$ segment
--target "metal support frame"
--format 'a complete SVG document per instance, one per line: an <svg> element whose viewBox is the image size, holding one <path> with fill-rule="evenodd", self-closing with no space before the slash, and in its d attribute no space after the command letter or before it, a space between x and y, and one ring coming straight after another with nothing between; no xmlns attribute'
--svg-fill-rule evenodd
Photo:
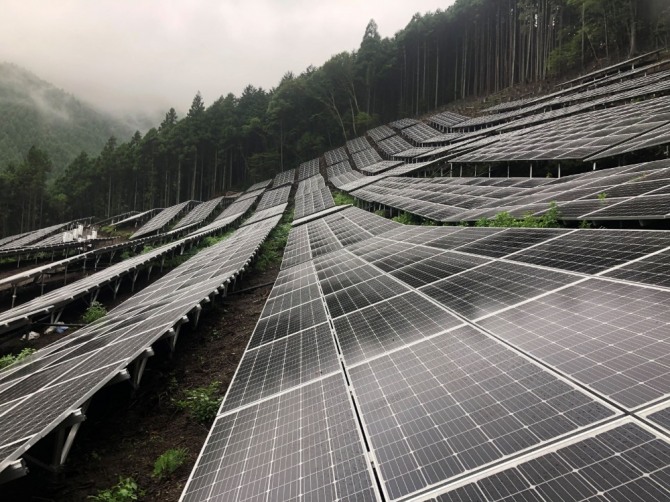
<svg viewBox="0 0 670 502"><path fill-rule="evenodd" d="M155 353L151 347L147 347L142 353L136 360L131 363L130 370L130 383L134 390L138 388L145 369L148 358L153 356Z"/></svg>
<svg viewBox="0 0 670 502"><path fill-rule="evenodd" d="M86 419L86 411L90 403L90 399L79 408L73 411L54 431L54 441L51 459L47 462L40 460L29 455L23 455L28 460L51 472L57 472L61 469L65 462L81 425Z"/></svg>
<svg viewBox="0 0 670 502"><path fill-rule="evenodd" d="M56 309L51 312L50 319L50 323L54 325L58 323L62 314L64 309L62 308L60 309Z"/></svg>
<svg viewBox="0 0 670 502"><path fill-rule="evenodd" d="M139 269L135 269L132 274L131 292L134 292L134 289L136 281L139 275L140 270Z"/></svg>
<svg viewBox="0 0 670 502"><path fill-rule="evenodd" d="M19 458L13 462L8 465L4 470L0 472L0 484L2 484L19 478L24 476L28 474L29 470L23 458Z"/></svg>

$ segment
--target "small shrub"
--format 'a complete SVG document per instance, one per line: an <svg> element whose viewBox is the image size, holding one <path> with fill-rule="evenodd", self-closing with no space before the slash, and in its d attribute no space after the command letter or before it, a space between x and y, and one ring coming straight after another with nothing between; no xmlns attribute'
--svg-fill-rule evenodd
<svg viewBox="0 0 670 502"><path fill-rule="evenodd" d="M344 205L348 204L355 205L355 198L352 196L344 192L337 191L333 193L333 199L336 205Z"/></svg>
<svg viewBox="0 0 670 502"><path fill-rule="evenodd" d="M607 193L606 192L602 192L597 194L597 197L599 201L603 202L605 201L607 197Z"/></svg>
<svg viewBox="0 0 670 502"><path fill-rule="evenodd" d="M83 323L89 324L94 322L103 317L107 314L106 308L100 302L94 301L87 309L82 317Z"/></svg>
<svg viewBox="0 0 670 502"><path fill-rule="evenodd" d="M9 354L0 357L0 370L9 366L24 359L36 351L32 348L24 348L20 353L16 355Z"/></svg>
<svg viewBox="0 0 670 502"><path fill-rule="evenodd" d="M392 218L392 220L402 224L409 225L416 225L421 223L421 218L418 217L410 213L406 212L402 212L401 214L397 216Z"/></svg>
<svg viewBox="0 0 670 502"><path fill-rule="evenodd" d="M205 424L211 423L215 418L222 399L217 395L219 390L220 382L216 381L207 386L184 391L184 398L175 402L177 408L190 414L199 422Z"/></svg>
<svg viewBox="0 0 670 502"><path fill-rule="evenodd" d="M138 500L143 494L134 479L130 477L126 478L119 478L119 482L114 486L108 489L99 491L97 495L89 496L90 499L99 502L130 502Z"/></svg>
<svg viewBox="0 0 670 502"><path fill-rule="evenodd" d="M185 462L188 451L186 448L177 448L175 449L170 449L159 456L154 465L153 476L159 479L161 479L173 473Z"/></svg>
<svg viewBox="0 0 670 502"><path fill-rule="evenodd" d="M150 252L155 249L153 246L149 245L145 245L142 250L140 254L146 254Z"/></svg>

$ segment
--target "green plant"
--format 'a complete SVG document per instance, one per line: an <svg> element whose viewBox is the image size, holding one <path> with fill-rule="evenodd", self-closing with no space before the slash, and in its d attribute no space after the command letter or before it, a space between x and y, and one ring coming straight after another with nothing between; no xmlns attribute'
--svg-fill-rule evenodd
<svg viewBox="0 0 670 502"><path fill-rule="evenodd" d="M583 229L587 229L592 228L592 224L587 220L581 220L579 226L579 228Z"/></svg>
<svg viewBox="0 0 670 502"><path fill-rule="evenodd" d="M478 227L496 227L511 228L515 227L528 228L553 228L560 227L560 213L556 202L551 202L546 212L538 218L531 213L526 213L522 219L515 218L506 211L501 212L495 215L494 219L489 219L484 217L478 220L474 225Z"/></svg>
<svg viewBox="0 0 670 502"><path fill-rule="evenodd" d="M175 402L177 408L190 414L199 422L206 424L211 423L215 417L221 402L222 398L218 396L220 382L216 381L207 386L183 391L184 398Z"/></svg>
<svg viewBox="0 0 670 502"><path fill-rule="evenodd" d="M355 198L347 193L339 191L335 191L333 194L333 199L336 205L344 205L348 204L355 205Z"/></svg>
<svg viewBox="0 0 670 502"><path fill-rule="evenodd" d="M114 486L108 489L99 491L97 495L89 496L89 498L97 502L130 502L138 500L143 495L143 491L139 489L138 485L133 478L129 477L127 478L119 478L119 482Z"/></svg>
<svg viewBox="0 0 670 502"><path fill-rule="evenodd" d="M20 353L16 355L8 354L0 357L0 369L6 368L11 365L24 359L36 351L32 348L23 348Z"/></svg>
<svg viewBox="0 0 670 502"><path fill-rule="evenodd" d="M597 197L599 201L603 202L605 201L607 197L607 193L606 192L602 192L597 194Z"/></svg>
<svg viewBox="0 0 670 502"><path fill-rule="evenodd" d="M94 301L90 305L85 312L82 317L83 323L89 324L94 322L103 317L107 314L106 308L100 302Z"/></svg>
<svg viewBox="0 0 670 502"><path fill-rule="evenodd" d="M149 245L145 245L140 253L140 254L144 254L148 253L156 248L152 247L154 246Z"/></svg>
<svg viewBox="0 0 670 502"><path fill-rule="evenodd" d="M154 465L153 476L161 479L175 472L186 460L188 451L186 448L178 448L174 449L170 449L159 456Z"/></svg>
<svg viewBox="0 0 670 502"><path fill-rule="evenodd" d="M274 228L268 237L261 246L254 267L256 270L263 271L272 266L279 264L283 255L283 251L286 245L289 233L291 229L291 222L293 218L293 211L285 214L278 226Z"/></svg>
<svg viewBox="0 0 670 502"><path fill-rule="evenodd" d="M411 225L416 225L421 224L421 218L417 216L407 212L402 212L397 216L392 218L392 220L402 224Z"/></svg>
<svg viewBox="0 0 670 502"><path fill-rule="evenodd" d="M379 216L384 217L386 216L386 212L383 210L376 210L375 209L374 214Z"/></svg>

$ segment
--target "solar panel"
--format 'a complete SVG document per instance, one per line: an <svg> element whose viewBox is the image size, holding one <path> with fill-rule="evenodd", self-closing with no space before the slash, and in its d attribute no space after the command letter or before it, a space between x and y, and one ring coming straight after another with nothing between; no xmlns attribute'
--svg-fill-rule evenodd
<svg viewBox="0 0 670 502"><path fill-rule="evenodd" d="M190 225L194 225L202 222L211 216L211 215L221 203L223 201L223 197L218 197L198 205L179 221L174 227L174 229L182 228Z"/></svg>
<svg viewBox="0 0 670 502"><path fill-rule="evenodd" d="M301 163L298 169L298 182L303 180L319 174L319 159L318 158L305 162Z"/></svg>
<svg viewBox="0 0 670 502"><path fill-rule="evenodd" d="M484 264L490 261L485 258L452 252L447 251L402 267L390 272L390 274L405 282L413 287L418 288L445 278Z"/></svg>
<svg viewBox="0 0 670 502"><path fill-rule="evenodd" d="M670 314L666 306L670 304L670 292L629 284L593 279L589 279L480 321L481 325L497 336L589 387L630 409L650 402L669 393L670 369L662 362L670 352L670 346L666 342L667 327L670 322Z"/></svg>
<svg viewBox="0 0 670 502"><path fill-rule="evenodd" d="M568 230L556 229L532 229L509 229L475 241L472 243L457 248L458 251L499 258L554 238L569 232Z"/></svg>
<svg viewBox="0 0 670 502"><path fill-rule="evenodd" d="M471 320L475 320L511 306L579 280L579 277L552 270L524 266L500 261L481 266L421 288L420 290L446 307Z"/></svg>
<svg viewBox="0 0 670 502"><path fill-rule="evenodd" d="M284 185L289 184L293 184L296 174L296 169L289 169L291 170L282 171L276 175L273 181L272 188L278 188Z"/></svg>
<svg viewBox="0 0 670 502"><path fill-rule="evenodd" d="M375 304L336 319L333 322L341 350L347 365L353 365L391 350L463 324L459 319L415 292L410 292Z"/></svg>
<svg viewBox="0 0 670 502"><path fill-rule="evenodd" d="M291 185L285 185L280 187L264 192L260 200L256 209L258 211L262 211L270 208L274 206L287 203L291 190Z"/></svg>
<svg viewBox="0 0 670 502"><path fill-rule="evenodd" d="M614 415L612 410L469 326L464 326L348 369L361 412L361 416L388 500L393 500L528 449L545 441L561 437Z"/></svg>
<svg viewBox="0 0 670 502"><path fill-rule="evenodd" d="M358 137L347 141L346 144L347 149L352 156L356 153L360 151L372 148L372 147L368 141L365 137Z"/></svg>
<svg viewBox="0 0 670 502"><path fill-rule="evenodd" d="M328 377L249 407L241 408L219 417L215 423L182 495L184 502L210 499L237 500L269 497L272 501L298 498L317 500L369 500L377 498L376 491L345 382L341 374Z"/></svg>
<svg viewBox="0 0 670 502"><path fill-rule="evenodd" d="M555 451L542 450L531 458L491 474L477 475L474 481L435 497L437 502L461 500L489 500L504 501L521 500L543 502L559 500L629 500L662 501L670 497L670 483L666 474L666 468L670 459L670 446L665 438L633 421L628 421L597 433L558 447Z"/></svg>
<svg viewBox="0 0 670 502"><path fill-rule="evenodd" d="M157 232L164 228L175 218L190 205L193 201L187 201L175 205L165 209L159 213L134 233L129 239L133 239L150 234L150 233Z"/></svg>
<svg viewBox="0 0 670 502"><path fill-rule="evenodd" d="M634 261L605 273L604 276L633 282L637 282L665 287L670 287L670 250L666 250L659 253L653 254L638 261Z"/></svg>
<svg viewBox="0 0 670 502"><path fill-rule="evenodd" d="M542 243L532 248L521 251L508 257L511 260L567 270L589 274L593 274L604 271L614 266L619 265L670 246L670 234L662 231L606 230L598 230L580 229L574 232L568 233L548 242Z"/></svg>
<svg viewBox="0 0 670 502"><path fill-rule="evenodd" d="M386 125L382 125L369 130L367 134L376 142L378 142L395 134L395 131ZM350 150L351 153L355 153L351 149ZM368 142L367 148L370 147Z"/></svg>
<svg viewBox="0 0 670 502"><path fill-rule="evenodd" d="M341 370L340 362L329 325L325 323L293 335L245 352L221 408L223 413L309 382L327 375Z"/></svg>

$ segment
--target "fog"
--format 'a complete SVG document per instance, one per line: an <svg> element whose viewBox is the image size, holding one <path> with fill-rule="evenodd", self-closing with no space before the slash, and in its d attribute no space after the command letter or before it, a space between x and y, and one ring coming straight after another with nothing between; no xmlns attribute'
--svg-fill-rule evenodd
<svg viewBox="0 0 670 502"><path fill-rule="evenodd" d="M300 0L185 0L181 1L79 0L3 0L0 18L0 60L17 64L81 99L103 110L122 116L145 114L153 118L162 116L171 105L182 115L188 108L196 92L200 91L207 104L230 91L238 96L247 84L269 89L277 85L286 71L301 72L310 65L319 66L335 53L357 49L369 19L374 18L383 37L390 36L407 25L414 13L446 9L452 0L342 0L327 2Z"/></svg>

